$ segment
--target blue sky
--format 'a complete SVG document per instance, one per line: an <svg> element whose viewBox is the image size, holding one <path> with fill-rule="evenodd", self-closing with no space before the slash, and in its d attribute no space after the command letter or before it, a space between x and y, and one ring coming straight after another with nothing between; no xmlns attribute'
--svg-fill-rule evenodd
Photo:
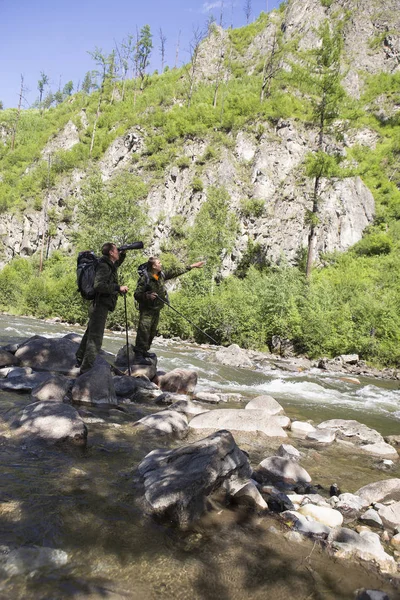
<svg viewBox="0 0 400 600"><path fill-rule="evenodd" d="M38 97L37 84L42 70L50 79L51 89L56 92L61 80L61 88L71 79L75 86L83 79L86 72L96 68L88 52L98 47L107 53L111 52L116 42L120 43L129 33L133 34L145 24L149 24L153 35L153 48L151 70L160 69L161 63L159 33L160 27L166 37L166 64L174 66L178 35L181 30L180 43L179 66L189 60L189 46L195 27L204 27L211 14L219 22L222 0L141 0L28 0L0 0L0 99L6 108L17 107L21 74L26 88L24 108L28 108ZM244 7L246 0L223 0L223 25L238 27L246 24ZM263 11L270 10L280 5L280 0L248 0L251 4L252 14L251 21Z"/></svg>

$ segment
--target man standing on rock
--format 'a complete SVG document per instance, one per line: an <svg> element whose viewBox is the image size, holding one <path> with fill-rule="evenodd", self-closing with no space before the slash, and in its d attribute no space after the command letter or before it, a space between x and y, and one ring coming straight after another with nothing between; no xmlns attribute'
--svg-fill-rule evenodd
<svg viewBox="0 0 400 600"><path fill-rule="evenodd" d="M83 373L93 367L97 356L101 349L108 312L113 312L116 306L118 294L126 294L128 291L128 286L119 286L117 271L118 267L122 264L125 259L126 253L119 251L115 244L108 242L102 246L102 256L99 261L96 271L94 285L95 297L89 309L89 322L87 328L80 345L76 353L77 364L80 368L80 372Z"/></svg>
<svg viewBox="0 0 400 600"><path fill-rule="evenodd" d="M189 266L179 269L175 269L164 272L162 270L162 265L159 259L154 256L148 259L147 265L138 281L134 296L139 305L140 314L135 345L135 358L147 363L150 362L149 355L149 350L156 333L159 320L160 312L166 302L168 304L168 295L165 285L165 281L179 276L189 271L193 268L200 268L204 266L204 261L197 262Z"/></svg>

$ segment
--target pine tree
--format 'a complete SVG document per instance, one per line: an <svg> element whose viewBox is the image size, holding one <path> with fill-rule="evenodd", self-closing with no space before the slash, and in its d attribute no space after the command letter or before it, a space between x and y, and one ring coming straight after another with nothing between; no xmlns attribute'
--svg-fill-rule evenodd
<svg viewBox="0 0 400 600"><path fill-rule="evenodd" d="M141 83L140 86L140 91L143 91L145 83L146 74L150 61L150 57L153 46L152 41L152 37L151 30L149 25L145 25L140 31L140 35L138 36L136 50L135 59L137 67L138 75L140 78Z"/></svg>
<svg viewBox="0 0 400 600"><path fill-rule="evenodd" d="M342 26L338 24L331 29L328 21L324 21L319 30L322 45L311 52L311 60L308 65L308 82L309 88L313 95L313 122L317 129L317 150L313 155L308 155L306 163L306 174L314 179L314 185L312 198L313 202L312 209L308 215L310 230L308 238L306 277L310 277L314 255L314 250L319 220L320 193L322 178L332 176L336 162L336 158L329 155L324 151L326 136L332 123L338 118L341 101L344 96L344 91L341 85L341 58L343 45Z"/></svg>

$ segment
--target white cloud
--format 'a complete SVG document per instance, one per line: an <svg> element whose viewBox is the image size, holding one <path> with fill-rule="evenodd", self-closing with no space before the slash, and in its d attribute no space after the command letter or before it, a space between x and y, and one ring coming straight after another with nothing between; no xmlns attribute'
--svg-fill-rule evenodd
<svg viewBox="0 0 400 600"><path fill-rule="evenodd" d="M223 3L221 0L212 3L208 2L203 3L202 10L203 13L207 13L216 8L221 8L221 7Z"/></svg>

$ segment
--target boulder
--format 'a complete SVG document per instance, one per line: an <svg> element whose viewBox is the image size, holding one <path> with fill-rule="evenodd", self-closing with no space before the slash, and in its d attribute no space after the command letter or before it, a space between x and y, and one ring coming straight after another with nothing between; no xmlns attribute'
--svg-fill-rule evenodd
<svg viewBox="0 0 400 600"><path fill-rule="evenodd" d="M222 348L215 353L215 357L218 362L224 365L235 367L248 368L252 368L253 364L251 360L248 356L246 352L240 348L237 344L233 344L226 348Z"/></svg>
<svg viewBox="0 0 400 600"><path fill-rule="evenodd" d="M379 442L381 443L376 443L364 445L361 446L362 451L366 452L373 455L395 459L399 458L398 452L396 450L393 446L384 442Z"/></svg>
<svg viewBox="0 0 400 600"><path fill-rule="evenodd" d="M73 386L72 391L72 401L79 404L100 405L116 405L118 402L114 387L113 380L108 363L103 364L102 360L98 358L94 366L88 371L78 377Z"/></svg>
<svg viewBox="0 0 400 600"><path fill-rule="evenodd" d="M193 399L199 402L207 403L212 404L217 404L220 402L220 398L219 394L214 393L202 392L198 392L194 394Z"/></svg>
<svg viewBox="0 0 400 600"><path fill-rule="evenodd" d="M318 425L318 429L330 429L336 431L336 437L342 439L358 444L372 444L385 442L383 438L378 432L355 420L333 419L321 423Z"/></svg>
<svg viewBox="0 0 400 600"><path fill-rule="evenodd" d="M143 358L140 358L136 355L135 357L135 350L133 345L129 343L129 360L130 374L135 377L146 376L151 380L153 380L157 373L157 355L151 352L151 358L143 360ZM115 362L116 367L128 375L128 354L126 344L120 348L117 354Z"/></svg>
<svg viewBox="0 0 400 600"><path fill-rule="evenodd" d="M34 336L19 347L14 356L18 358L22 366L29 366L36 370L56 371L64 374L73 371L76 362L76 358L75 354L78 348L78 343L72 340L67 336L60 338L47 338L40 336Z"/></svg>
<svg viewBox="0 0 400 600"><path fill-rule="evenodd" d="M384 592L379 590L363 589L356 591L356 595L354 600L391 600L389 596Z"/></svg>
<svg viewBox="0 0 400 600"><path fill-rule="evenodd" d="M343 522L343 518L342 514L338 511L330 507L316 505L309 503L301 506L298 510L299 513L308 518L310 518L331 528L341 526Z"/></svg>
<svg viewBox="0 0 400 600"><path fill-rule="evenodd" d="M245 409L261 409L267 412L272 415L276 415L284 413L284 409L273 397L266 395L261 395L263 396L258 396L250 401L246 404Z"/></svg>
<svg viewBox="0 0 400 600"><path fill-rule="evenodd" d="M387 528L393 530L395 529L400 530L400 501L398 501L379 509L378 513L380 518L382 519L383 525Z"/></svg>
<svg viewBox="0 0 400 600"><path fill-rule="evenodd" d="M197 383L197 374L195 371L182 369L175 369L167 373L159 378L159 386L162 391L181 394L186 394L193 393Z"/></svg>
<svg viewBox="0 0 400 600"><path fill-rule="evenodd" d="M238 505L246 506L255 510L269 511L268 504L267 504L254 483L250 481L237 491L232 498L233 502Z"/></svg>
<svg viewBox="0 0 400 600"><path fill-rule="evenodd" d="M156 398L159 394L159 388L146 377L113 376L113 381L115 392L117 396L130 399L134 401L147 401Z"/></svg>
<svg viewBox="0 0 400 600"><path fill-rule="evenodd" d="M19 363L19 359L13 354L7 351L2 348L0 348L0 367L4 367L18 365Z"/></svg>
<svg viewBox="0 0 400 600"><path fill-rule="evenodd" d="M330 528L322 523L308 518L297 511L291 510L280 513L281 517L287 525L289 522L295 530L305 535L313 537L324 538L328 537L330 532Z"/></svg>
<svg viewBox="0 0 400 600"><path fill-rule="evenodd" d="M335 440L336 434L334 430L330 429L326 429L322 430L317 428L316 430L309 432L306 436L306 440L314 441L320 443L326 443L324 444L333 443Z"/></svg>
<svg viewBox="0 0 400 600"><path fill-rule="evenodd" d="M370 509L360 516L359 520L365 525L372 527L377 527L382 528L383 525L382 520L378 513L375 509Z"/></svg>
<svg viewBox="0 0 400 600"><path fill-rule="evenodd" d="M361 498L364 503L364 507L377 502L381 502L400 497L400 478L393 478L380 481L369 484L359 489L359 490L354 493Z"/></svg>
<svg viewBox="0 0 400 600"><path fill-rule="evenodd" d="M365 530L359 533L347 528L332 529L328 539L337 557L346 559L354 557L366 561L370 561L378 565L382 572L393 573L397 573L397 566L393 558L385 552L381 544L378 534Z"/></svg>
<svg viewBox="0 0 400 600"><path fill-rule="evenodd" d="M140 426L155 430L161 433L169 435L173 435L179 438L183 438L187 434L188 428L188 423L186 415L185 415L180 412L168 408L168 409L163 410L144 417L139 420L135 423L136 426Z"/></svg>
<svg viewBox="0 0 400 600"><path fill-rule="evenodd" d="M138 469L143 481L147 505L150 512L155 515L164 516L176 522L181 526L186 526L201 516L205 509L207 496L221 487L225 480L236 479L245 483L251 475L251 469L247 456L238 448L232 435L227 431L219 431L204 439L184 447L173 450L160 449L152 451L140 464Z"/></svg>
<svg viewBox="0 0 400 600"><path fill-rule="evenodd" d="M229 409L215 409L194 417L190 423L190 427L194 429L220 429L222 428L230 430L255 432L259 431L270 437L287 437L287 435L277 420L268 413L261 410Z"/></svg>
<svg viewBox="0 0 400 600"><path fill-rule="evenodd" d="M293 446L289 444L283 444L278 448L277 453L277 455L284 458L299 461L301 456L299 451Z"/></svg>
<svg viewBox="0 0 400 600"><path fill-rule="evenodd" d="M311 433L311 432L315 432L315 427L309 423L305 422L297 421L293 421L291 424L291 430L293 434L297 436L304 437Z"/></svg>
<svg viewBox="0 0 400 600"><path fill-rule="evenodd" d="M30 574L35 575L40 569L53 570L61 567L67 564L68 560L68 554L62 550L44 547L21 547L4 553L4 546L2 546L2 553L0 556L0 573L4 578L21 575L26 577Z"/></svg>
<svg viewBox="0 0 400 600"><path fill-rule="evenodd" d="M180 412L184 414L188 417L192 417L199 414L202 414L208 410L185 398L184 399L180 399L169 406L170 410L174 410Z"/></svg>
<svg viewBox="0 0 400 600"><path fill-rule="evenodd" d="M277 481L290 484L307 483L311 483L311 478L307 471L296 462L295 461L277 456L272 456L261 461L257 470L262 478L268 481Z"/></svg>
<svg viewBox="0 0 400 600"><path fill-rule="evenodd" d="M3 390L29 393L36 389L36 388L52 378L52 375L49 373L39 373L35 372L27 375L8 376L7 378L0 380L0 389Z"/></svg>
<svg viewBox="0 0 400 600"><path fill-rule="evenodd" d="M75 408L67 404L55 402L37 402L28 405L19 413L12 424L17 430L19 434L27 434L50 443L55 443L65 441L71 442L75 445L86 445L87 429L81 418Z"/></svg>
<svg viewBox="0 0 400 600"><path fill-rule="evenodd" d="M71 386L71 381L62 375L52 375L49 379L35 387L31 395L32 402L47 401L53 401L62 402L65 396L68 392Z"/></svg>

